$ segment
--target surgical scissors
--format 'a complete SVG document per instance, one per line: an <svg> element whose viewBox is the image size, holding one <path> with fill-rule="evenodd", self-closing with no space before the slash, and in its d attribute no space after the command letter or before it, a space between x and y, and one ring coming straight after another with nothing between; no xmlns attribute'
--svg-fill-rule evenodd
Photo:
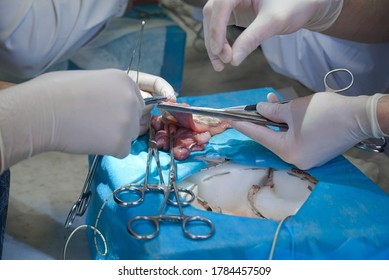
<svg viewBox="0 0 389 280"><path fill-rule="evenodd" d="M199 216L186 216L183 211L183 206L176 183L176 172L175 161L173 153L173 143L174 135L170 130L170 157L169 180L169 186L163 186L164 195L164 199L156 216L136 216L128 221L127 227L128 231L135 239L146 240L152 239L158 235L160 228L159 226L161 222L176 222L180 223L185 236L191 239L206 239L210 237L215 233L214 224L209 219ZM169 215L163 214L164 210L168 203L172 190L173 190L179 211L179 215ZM139 233L138 225L143 222L152 227L153 231L145 234ZM193 228L196 228L202 232L204 225L209 231L202 234L193 232Z"/></svg>
<svg viewBox="0 0 389 280"><path fill-rule="evenodd" d="M73 205L69 212L69 213L65 222L65 228L69 228L73 223L75 219L76 216L83 216L87 209L92 193L90 189L92 181L94 177L95 172L99 162L101 161L102 156L100 155L95 155L93 158L92 163L88 171L88 173L82 190L80 195L78 199Z"/></svg>
<svg viewBox="0 0 389 280"><path fill-rule="evenodd" d="M114 200L118 205L126 207L138 205L143 202L145 197L145 193L150 192L160 192L164 193L165 184L164 181L160 162L158 150L157 143L155 139L155 131L151 125L149 129L148 151L145 176L143 184L129 184L118 188L113 192L113 196ZM158 174L159 178L159 184L149 184L149 178L152 160L153 156L154 157L157 167ZM185 198L188 198L184 202L183 201L184 205L189 204L195 199L195 194L191 190L187 189L181 189L180 187L179 192L184 193ZM177 202L170 199L168 201L169 204L176 205Z"/></svg>

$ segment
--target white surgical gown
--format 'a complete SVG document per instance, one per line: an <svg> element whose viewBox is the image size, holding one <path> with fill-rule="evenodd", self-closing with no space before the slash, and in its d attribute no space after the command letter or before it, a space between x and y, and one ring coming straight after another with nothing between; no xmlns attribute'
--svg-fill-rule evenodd
<svg viewBox="0 0 389 280"><path fill-rule="evenodd" d="M290 35L276 36L269 39L262 44L262 49L265 56L273 69L277 72L297 80L313 91L317 92L324 91L324 87L323 78L327 72L336 68L346 68L352 72L354 76L354 85L345 93L348 95L359 95L363 94L368 95L378 92L386 92L389 88L389 43L383 44L365 44L339 39L322 34L303 29ZM346 75L339 75L335 81L331 85L332 88L343 88L350 82L350 77Z"/></svg>
<svg viewBox="0 0 389 280"><path fill-rule="evenodd" d="M109 20L122 15L126 9L128 0L43 0L39 1L29 0L2 0L0 4L0 71L23 78L30 78L42 73L54 64L65 60L74 54L78 49L96 36Z"/></svg>

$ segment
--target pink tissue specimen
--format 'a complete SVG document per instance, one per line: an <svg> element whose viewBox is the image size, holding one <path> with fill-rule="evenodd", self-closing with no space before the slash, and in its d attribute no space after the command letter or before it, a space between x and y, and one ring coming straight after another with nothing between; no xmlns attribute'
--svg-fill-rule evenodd
<svg viewBox="0 0 389 280"><path fill-rule="evenodd" d="M203 150L213 134L214 135L221 133L231 126L223 119L216 118L177 112L170 112L164 111L161 116L153 115L151 118L151 123L156 132L156 138L158 149L164 150L166 151L170 149L169 144L169 128L171 133L174 133L174 147L173 151L175 159L180 160L186 159L192 151L196 151ZM188 106L187 104L181 103L182 106Z"/></svg>

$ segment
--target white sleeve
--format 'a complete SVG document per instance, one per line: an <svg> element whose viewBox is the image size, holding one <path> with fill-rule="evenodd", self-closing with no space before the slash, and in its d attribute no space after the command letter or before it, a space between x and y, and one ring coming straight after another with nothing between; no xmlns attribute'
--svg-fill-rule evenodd
<svg viewBox="0 0 389 280"><path fill-rule="evenodd" d="M301 29L298 31L289 35L274 36L266 41L261 45L263 53L273 70L276 72L297 80L313 91L316 92L325 91L324 78L329 71L340 68L346 68L351 71L354 77L354 82L351 88L345 91L343 94L356 96L362 94L372 95L378 92L387 92L389 88L389 81L388 77L389 69L389 43L371 44L360 43L341 39L305 29ZM331 87L335 89L340 89L346 87L350 82L350 75L334 75L335 79L331 79Z"/></svg>
<svg viewBox="0 0 389 280"><path fill-rule="evenodd" d="M110 19L120 16L124 13L129 0L39 0L5 0L0 2L0 69L7 72L26 78L30 78L41 73L54 63L68 58L78 49L96 36Z"/></svg>

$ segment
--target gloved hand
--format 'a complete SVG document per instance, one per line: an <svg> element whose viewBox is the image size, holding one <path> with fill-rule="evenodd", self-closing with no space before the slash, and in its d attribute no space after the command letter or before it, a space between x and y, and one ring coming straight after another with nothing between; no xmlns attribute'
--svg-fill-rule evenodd
<svg viewBox="0 0 389 280"><path fill-rule="evenodd" d="M290 1L279 0L209 0L204 7L203 11L204 17L204 30L205 44L211 61L213 66L216 71L222 71L225 63L230 63L235 66L239 65L242 61L264 41L272 36L292 33L301 28L306 28L316 31L322 31L327 29L335 22L341 11L343 4L343 0L288 0ZM233 24L243 27L247 27L237 39L231 47L226 37L226 27Z"/></svg>
<svg viewBox="0 0 389 280"><path fill-rule="evenodd" d="M64 71L47 73L27 82L0 91L0 137L1 171L24 159L45 151L58 151L81 154L99 154L110 155L121 158L126 156L130 152L131 140L138 136L140 120L144 106L143 100L137 85L122 70L108 69L93 71Z"/></svg>
<svg viewBox="0 0 389 280"><path fill-rule="evenodd" d="M163 96L169 98L167 99L173 102L176 102L176 97L175 92L172 86L166 81L160 77L145 73L139 72L139 76L136 71L129 71L129 77L136 82L137 80L143 98L154 96ZM141 120L140 121L140 128L139 135L146 133L149 127L150 117L150 113L154 106L150 105L144 108Z"/></svg>
<svg viewBox="0 0 389 280"><path fill-rule="evenodd" d="M257 111L264 116L274 121L287 123L289 127L287 131L277 131L261 126L246 122L240 122L230 121L231 125L235 128L263 145L287 162L295 165L302 170L321 165L349 149L361 141L373 137L388 136L382 132L378 123L376 110L378 99L385 95L379 94L368 96L347 97L335 93L321 92L305 97L295 99L285 104L261 102L257 104Z"/></svg>

